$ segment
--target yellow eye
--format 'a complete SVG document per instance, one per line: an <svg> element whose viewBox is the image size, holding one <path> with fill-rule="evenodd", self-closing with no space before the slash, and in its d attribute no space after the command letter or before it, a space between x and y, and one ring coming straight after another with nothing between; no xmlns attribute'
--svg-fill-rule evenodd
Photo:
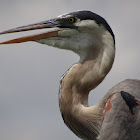
<svg viewBox="0 0 140 140"><path fill-rule="evenodd" d="M74 23L75 22L75 18L73 17L71 17L68 19L70 23Z"/></svg>

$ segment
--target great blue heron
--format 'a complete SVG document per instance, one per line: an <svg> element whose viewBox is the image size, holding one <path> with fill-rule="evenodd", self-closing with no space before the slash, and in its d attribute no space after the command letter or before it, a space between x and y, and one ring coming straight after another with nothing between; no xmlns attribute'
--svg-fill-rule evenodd
<svg viewBox="0 0 140 140"><path fill-rule="evenodd" d="M44 44L62 49L71 50L76 53L80 56L80 61L72 66L63 76L60 83L59 96L59 100L60 110L64 121L67 126L79 137L85 140L97 140L95 139L104 140L140 140L140 80L126 80L118 84L111 89L103 98L97 105L88 107L88 98L89 92L101 83L110 70L112 66L114 60L115 52L115 38L113 33L110 27L104 18L92 12L88 11L79 11L68 14L62 15L56 18L35 24L31 24L27 26L24 26L5 31L0 33L1 34L11 33L37 29L48 28L53 28L53 30L48 31L44 33L30 36L23 37L16 39L0 43L1 44L19 43L27 41L35 41Z"/></svg>

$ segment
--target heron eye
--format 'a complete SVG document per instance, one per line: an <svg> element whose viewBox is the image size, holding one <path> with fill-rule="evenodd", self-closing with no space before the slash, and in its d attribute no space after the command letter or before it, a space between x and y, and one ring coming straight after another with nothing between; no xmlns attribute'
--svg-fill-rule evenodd
<svg viewBox="0 0 140 140"><path fill-rule="evenodd" d="M75 18L73 17L71 17L68 19L70 23L74 23L75 22Z"/></svg>

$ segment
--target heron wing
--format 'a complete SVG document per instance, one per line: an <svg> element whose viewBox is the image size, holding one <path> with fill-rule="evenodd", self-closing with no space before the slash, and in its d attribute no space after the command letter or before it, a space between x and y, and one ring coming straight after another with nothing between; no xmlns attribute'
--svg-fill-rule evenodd
<svg viewBox="0 0 140 140"><path fill-rule="evenodd" d="M140 138L140 81L127 80L123 82L114 87L111 91L109 91L114 93L108 100L104 109L102 126L101 127L98 139L101 140L139 140ZM118 88L119 92L116 92Z"/></svg>

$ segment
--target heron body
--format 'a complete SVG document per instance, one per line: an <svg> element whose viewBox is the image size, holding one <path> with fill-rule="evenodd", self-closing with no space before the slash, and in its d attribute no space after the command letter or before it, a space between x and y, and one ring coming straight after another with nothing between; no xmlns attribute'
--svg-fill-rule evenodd
<svg viewBox="0 0 140 140"><path fill-rule="evenodd" d="M79 11L59 16L56 18L38 23L20 27L5 31L0 33L3 34L23 31L46 28L51 28L55 29L44 33L30 36L23 37L16 39L0 43L1 44L19 43L29 41L33 41L62 49L70 50L76 53L80 56L79 62L75 64L65 73L61 79L60 83L59 94L59 104L61 113L64 121L67 126L79 137L85 140L140 140L140 80L126 80L118 84L111 89L96 106L88 106L88 96L90 91L98 86L103 80L106 76L110 70L114 61L115 53L115 38L113 33L110 27L107 22L103 18L96 14L89 11Z"/></svg>

